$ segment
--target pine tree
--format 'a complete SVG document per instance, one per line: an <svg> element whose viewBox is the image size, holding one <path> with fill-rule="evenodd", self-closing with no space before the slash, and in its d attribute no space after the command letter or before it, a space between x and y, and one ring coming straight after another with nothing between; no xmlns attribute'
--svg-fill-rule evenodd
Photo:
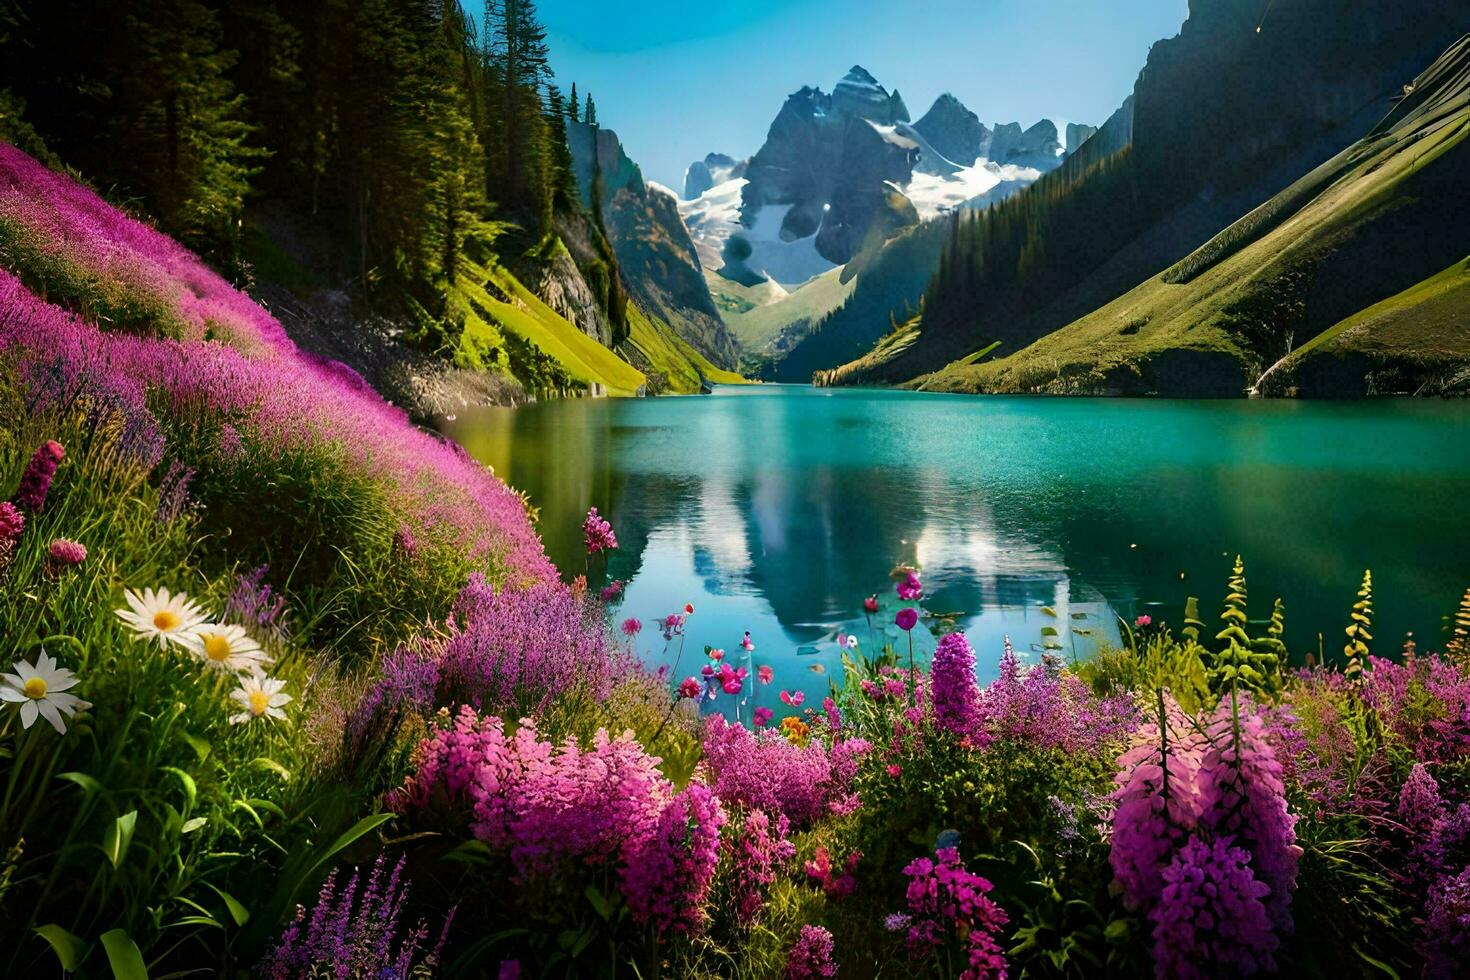
<svg viewBox="0 0 1470 980"><path fill-rule="evenodd" d="M560 93L556 86L552 85L548 87L546 112L548 161L554 209L566 211L576 210L580 206L573 159L568 142L564 106Z"/></svg>
<svg viewBox="0 0 1470 980"><path fill-rule="evenodd" d="M592 96L589 92L586 99L584 118L586 123L595 128L599 125L594 101Z"/></svg>
<svg viewBox="0 0 1470 980"><path fill-rule="evenodd" d="M573 83L566 104L564 111L568 118L574 122L580 121L580 109L576 85L574 81Z"/></svg>

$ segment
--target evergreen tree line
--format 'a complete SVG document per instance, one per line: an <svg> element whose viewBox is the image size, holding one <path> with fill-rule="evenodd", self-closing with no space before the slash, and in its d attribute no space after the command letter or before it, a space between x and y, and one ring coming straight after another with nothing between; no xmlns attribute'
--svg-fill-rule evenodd
<svg viewBox="0 0 1470 980"><path fill-rule="evenodd" d="M24 111L2 127L32 126L53 152L110 196L155 215L162 228L226 264L246 249L246 208L269 206L317 245L319 263L369 296L402 292L431 307L458 272L459 258L509 228L516 248L531 249L551 235L555 214L580 210L565 119L596 120L592 97L564 96L550 83L547 42L532 0L488 0L482 19L471 19L457 0L27 0L0 0L0 104Z"/></svg>
<svg viewBox="0 0 1470 980"><path fill-rule="evenodd" d="M923 326L954 354L1000 340L1009 353L1037 338L1023 318L1087 276L1147 227L1168 200L1143 180L1128 147L1084 169L1061 168L989 209L962 211L948 219L948 238L924 298Z"/></svg>

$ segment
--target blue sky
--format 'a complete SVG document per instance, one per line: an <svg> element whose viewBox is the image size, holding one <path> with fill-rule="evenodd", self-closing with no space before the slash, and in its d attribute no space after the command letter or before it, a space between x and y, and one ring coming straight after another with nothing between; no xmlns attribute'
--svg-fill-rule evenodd
<svg viewBox="0 0 1470 980"><path fill-rule="evenodd" d="M1018 121L1027 126L1040 118L1100 124L1130 92L1151 42L1176 34L1188 11L1185 0L763 0L539 0L560 84L593 92L602 125L616 131L646 177L679 190L686 165L713 150L744 157L756 152L785 96L808 83L828 91L852 64L862 64L889 90L899 89L915 119L944 91L952 91L986 123ZM465 0L467 8L480 8L479 0Z"/></svg>

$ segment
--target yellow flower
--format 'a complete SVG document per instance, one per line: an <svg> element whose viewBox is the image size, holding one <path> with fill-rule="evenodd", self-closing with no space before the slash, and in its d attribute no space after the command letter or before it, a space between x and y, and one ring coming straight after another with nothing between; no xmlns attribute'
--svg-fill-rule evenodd
<svg viewBox="0 0 1470 980"><path fill-rule="evenodd" d="M265 717L283 720L287 717L281 708L293 700L291 696L284 693L285 680L273 679L257 673L243 677L238 688L230 693L230 697L241 705L245 710L228 718L231 724L247 723L256 718Z"/></svg>
<svg viewBox="0 0 1470 980"><path fill-rule="evenodd" d="M38 715L45 718L61 735L66 731L62 716L72 716L77 710L90 708L91 704L65 692L79 682L71 670L58 667L56 662L42 650L35 665L25 661L17 661L12 667L15 673L0 674L0 700L18 704L23 728L29 729Z"/></svg>
<svg viewBox="0 0 1470 980"><path fill-rule="evenodd" d="M237 625L205 624L197 627L192 633L191 648L206 663L215 668L237 672L262 670L272 659L264 653L257 642L247 634L243 627Z"/></svg>
<svg viewBox="0 0 1470 980"><path fill-rule="evenodd" d="M781 728L786 737L792 744L800 746L804 744L810 732L809 726L800 719L794 716L789 716L781 720Z"/></svg>
<svg viewBox="0 0 1470 980"><path fill-rule="evenodd" d="M132 629L135 639L146 641L157 639L160 649L166 649L170 642L192 650L196 641L192 633L206 620L202 610L184 594L171 595L168 589L160 589L156 593L150 587L140 595L132 590L124 590L124 596L129 608L115 610L117 616Z"/></svg>

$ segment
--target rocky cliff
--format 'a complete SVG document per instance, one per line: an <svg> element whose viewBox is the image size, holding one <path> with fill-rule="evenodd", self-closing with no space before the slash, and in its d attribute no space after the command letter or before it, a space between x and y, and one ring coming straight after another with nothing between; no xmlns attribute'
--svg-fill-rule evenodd
<svg viewBox="0 0 1470 980"><path fill-rule="evenodd" d="M594 188L600 188L600 202L606 234L616 254L626 292L643 312L671 326L677 334L718 367L734 368L737 358L736 344L720 319L709 293L698 254L680 215L674 192L645 182L640 168L628 158L615 132L579 122L568 122L568 138L579 188L586 204L592 206Z"/></svg>

